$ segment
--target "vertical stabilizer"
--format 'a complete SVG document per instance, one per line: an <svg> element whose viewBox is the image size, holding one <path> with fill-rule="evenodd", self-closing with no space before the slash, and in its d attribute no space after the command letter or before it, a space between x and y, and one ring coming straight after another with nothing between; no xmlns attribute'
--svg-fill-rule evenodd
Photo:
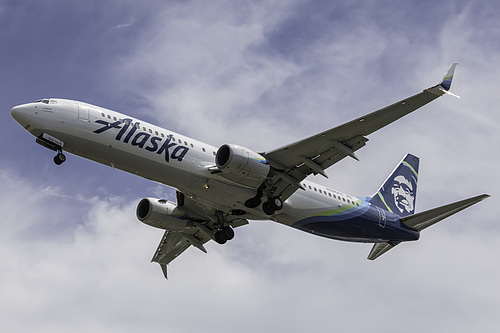
<svg viewBox="0 0 500 333"><path fill-rule="evenodd" d="M415 203L418 178L419 158L411 154L407 154L380 188L373 196L370 203L396 214L400 216L406 216L414 214L415 210Z"/></svg>

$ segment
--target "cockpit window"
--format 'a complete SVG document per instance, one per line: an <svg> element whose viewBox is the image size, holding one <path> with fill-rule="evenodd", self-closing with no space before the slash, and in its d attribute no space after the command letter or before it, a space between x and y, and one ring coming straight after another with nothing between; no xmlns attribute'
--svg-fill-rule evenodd
<svg viewBox="0 0 500 333"><path fill-rule="evenodd" d="M42 103L49 104L49 99L41 99L36 101L37 102L41 102Z"/></svg>

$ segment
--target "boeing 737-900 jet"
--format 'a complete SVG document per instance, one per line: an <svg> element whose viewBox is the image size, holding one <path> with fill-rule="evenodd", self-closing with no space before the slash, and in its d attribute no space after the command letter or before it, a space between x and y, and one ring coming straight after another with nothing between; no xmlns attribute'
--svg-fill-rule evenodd
<svg viewBox="0 0 500 333"><path fill-rule="evenodd" d="M358 159L355 152L367 144L367 136L449 92L456 65L454 62L440 83L394 104L313 136L270 151L260 153L235 144L225 144L218 148L123 114L86 103L71 100L51 98L17 106L11 109L11 114L20 125L36 138L36 142L56 152L54 162L58 165L66 161L65 151L172 187L177 190L177 201L173 202L164 199L144 198L138 203L136 217L142 222L165 231L152 260L159 263L166 278L168 264L192 245L202 251L207 252L204 244L212 239L221 245L234 238L234 228L247 224L249 220L272 220L320 236L345 241L375 243L367 258L373 260L402 242L418 240L422 230L488 197L484 194L420 213L415 213L415 201L418 177L419 158L408 153L380 188L372 197L354 197L314 183L305 179L312 174L327 177L326 169L346 157Z"/></svg>

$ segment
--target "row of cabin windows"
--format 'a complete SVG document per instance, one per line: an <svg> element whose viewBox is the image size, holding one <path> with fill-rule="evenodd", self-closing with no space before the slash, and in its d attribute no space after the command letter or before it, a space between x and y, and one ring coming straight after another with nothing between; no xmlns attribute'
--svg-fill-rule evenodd
<svg viewBox="0 0 500 333"><path fill-rule="evenodd" d="M337 197L336 195L331 193L332 192L323 191L320 189L315 188L317 187L312 187L309 185L306 186L311 190L315 190L313 191L318 192L321 194L324 194L326 197L326 195L335 199L337 199ZM356 203L353 201L349 199L346 199L346 198L339 195L338 198L338 199L350 204L354 205L355 204L359 207L359 203ZM304 185L303 183L304 187L306 187L305 183Z"/></svg>
<svg viewBox="0 0 500 333"><path fill-rule="evenodd" d="M186 140L184 142L180 139L177 140L180 144L184 143L185 146L189 146L194 149L194 145L192 143L188 144ZM112 117L108 113L107 118L110 120L118 121L122 122L122 119L117 119L116 115ZM165 137L164 133L159 133L158 131L154 131L155 136L161 136L162 138L166 138ZM147 130L146 127L142 127L143 131L148 132L148 130L150 134L154 134L152 129ZM102 118L106 118L106 114L105 113L101 113ZM175 142L176 140L174 137L171 137L171 140ZM203 146L201 151L206 152L206 150ZM136 124L136 128L141 129L140 128L139 124ZM213 151L213 155L215 156L217 152Z"/></svg>

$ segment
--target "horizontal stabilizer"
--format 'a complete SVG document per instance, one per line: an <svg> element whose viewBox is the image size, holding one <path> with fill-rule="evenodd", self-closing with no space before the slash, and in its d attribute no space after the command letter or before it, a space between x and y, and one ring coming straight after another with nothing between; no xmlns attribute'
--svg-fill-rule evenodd
<svg viewBox="0 0 500 333"><path fill-rule="evenodd" d="M398 242L393 242L389 243L375 243L370 253L367 258L367 259L372 260L374 260L380 256L393 248L400 243Z"/></svg>
<svg viewBox="0 0 500 333"><path fill-rule="evenodd" d="M420 231L454 214L479 202L489 197L486 193L478 196L443 206L423 212L413 215L401 218L401 222L408 227L417 231Z"/></svg>

